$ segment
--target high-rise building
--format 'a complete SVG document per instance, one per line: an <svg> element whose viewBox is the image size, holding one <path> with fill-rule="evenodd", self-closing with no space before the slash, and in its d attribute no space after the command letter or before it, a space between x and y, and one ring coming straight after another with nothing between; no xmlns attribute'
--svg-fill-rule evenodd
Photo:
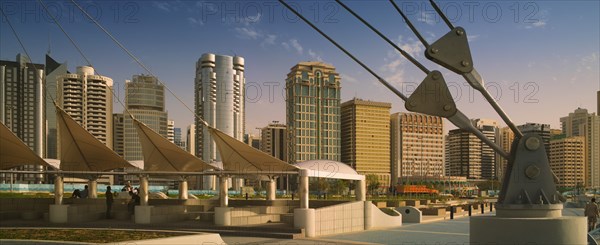
<svg viewBox="0 0 600 245"><path fill-rule="evenodd" d="M167 123L167 135L166 137L170 142L175 143L175 124L174 120L168 120Z"/></svg>
<svg viewBox="0 0 600 245"><path fill-rule="evenodd" d="M283 161L287 161L287 144L286 140L287 134L286 125L282 124L281 125L278 121L274 121L267 126L261 129L261 134L260 149L265 152Z"/></svg>
<svg viewBox="0 0 600 245"><path fill-rule="evenodd" d="M124 157L124 113L113 113L113 149L116 153L122 157ZM126 184L126 179L124 175L116 175L112 178L114 178L114 184ZM132 179L129 176L128 179ZM118 170L123 170L122 168Z"/></svg>
<svg viewBox="0 0 600 245"><path fill-rule="evenodd" d="M499 129L498 137L497 142L502 149L509 153L511 152L512 148L512 144L515 138L514 132L508 127L504 127ZM496 153L496 175L498 180L503 180L504 176L505 176L508 162L508 160Z"/></svg>
<svg viewBox="0 0 600 245"><path fill-rule="evenodd" d="M181 148L185 150L186 149L186 145L185 142L182 137L182 132L181 128L174 128L173 133L174 131L174 143Z"/></svg>
<svg viewBox="0 0 600 245"><path fill-rule="evenodd" d="M244 104L245 92L244 58L237 56L216 55L209 53L204 53L196 64L195 91L195 113L211 126L216 128L230 136L242 141L245 133L245 106ZM195 142L196 155L208 163L221 161L220 156L217 152L216 145L206 127L196 118ZM216 178L213 176L206 176L203 185L203 189L216 189Z"/></svg>
<svg viewBox="0 0 600 245"><path fill-rule="evenodd" d="M559 180L558 187L576 187L579 185L583 186L584 182L584 173L586 157L585 150L585 137L581 136L567 137L560 135L552 138L550 142L550 147L551 147L549 160L551 168L558 178Z"/></svg>
<svg viewBox="0 0 600 245"><path fill-rule="evenodd" d="M75 74L69 73L58 77L58 100L59 104L70 116L95 137L110 148L113 149L113 141L112 104L113 95L112 91L113 79L103 76L95 75L94 68L87 66L79 66Z"/></svg>
<svg viewBox="0 0 600 245"><path fill-rule="evenodd" d="M491 147L486 144L482 143L481 146L481 178L491 180L496 179L496 155L495 151ZM489 119L473 119L472 122L474 126L478 129L489 139L493 142L497 142L497 135L499 130L499 126L497 121Z"/></svg>
<svg viewBox="0 0 600 245"><path fill-rule="evenodd" d="M444 162L444 132L443 119L440 117L416 113L393 113L390 118L391 130L391 179L395 184L399 184L403 182L404 178L409 178L413 179L418 176L425 177L439 177L445 175Z"/></svg>
<svg viewBox="0 0 600 245"><path fill-rule="evenodd" d="M585 187L593 187L597 188L600 187L600 149L600 124L600 117L594 113L588 113L587 109L579 108L565 117L560 118L563 133L568 137L577 136L585 136L586 152L586 165L584 169L585 181Z"/></svg>
<svg viewBox="0 0 600 245"><path fill-rule="evenodd" d="M528 123L522 125L518 125L517 128L524 134L533 133L539 135L542 139L544 143L545 149L548 156L549 156L550 152L550 147L551 129L549 124L532 123L528 122Z"/></svg>
<svg viewBox="0 0 600 245"><path fill-rule="evenodd" d="M196 143L195 138L195 125L193 124L191 124L187 126L186 131L186 149L190 154L195 155L197 156L195 144Z"/></svg>
<svg viewBox="0 0 600 245"><path fill-rule="evenodd" d="M334 66L321 62L301 62L291 68L286 79L286 116L288 136L287 140L288 146L288 161L292 163L320 159L339 161L341 153L340 148L340 88L341 79Z"/></svg>
<svg viewBox="0 0 600 245"><path fill-rule="evenodd" d="M165 138L167 135L167 113L165 110L165 101L164 86L160 83L156 77L145 75L134 75L131 81L126 80L126 84L125 105L127 109L123 111L124 117L124 156L126 160L143 160L143 153L137 130L129 114Z"/></svg>
<svg viewBox="0 0 600 245"><path fill-rule="evenodd" d="M261 138L252 134L246 134L245 133L243 142L251 146L256 149L261 149Z"/></svg>
<svg viewBox="0 0 600 245"><path fill-rule="evenodd" d="M113 149L113 91L112 93L113 80L108 77L96 75L93 67L85 66L79 66L75 74L70 73L61 75L57 77L58 85L58 95L57 99L58 103L66 113L97 139L106 145L108 148ZM113 175L103 177L97 181L113 185ZM60 144L57 151L60 152Z"/></svg>
<svg viewBox="0 0 600 245"><path fill-rule="evenodd" d="M382 187L389 187L391 183L390 178L390 127L389 120L390 116L391 103L369 101L355 98L341 104L341 161L353 167L358 173L366 175L372 174L377 176Z"/></svg>
<svg viewBox="0 0 600 245"><path fill-rule="evenodd" d="M114 151L118 154L123 157L124 155L124 114L122 113L114 113L113 116L113 151Z"/></svg>
<svg viewBox="0 0 600 245"><path fill-rule="evenodd" d="M58 159L58 134L57 126L56 109L52 98L48 98L45 100L46 114L46 157L52 159ZM58 84L58 78L68 73L66 63L60 63L56 61L48 55L46 55L46 79L46 93L54 98L57 98Z"/></svg>
<svg viewBox="0 0 600 245"><path fill-rule="evenodd" d="M18 54L15 61L0 61L0 119L12 132L41 157L45 157L45 100L46 98L44 80L44 64L34 64L26 55ZM21 183L42 183L44 176L40 174L19 174L12 180ZM19 170L28 170L39 171L43 170L43 166L33 165L29 165L17 168ZM8 180L3 178L2 183Z"/></svg>
<svg viewBox="0 0 600 245"><path fill-rule="evenodd" d="M481 141L473 134L465 130L459 129L450 130L446 140L446 152L445 156L446 166L446 176L460 176L465 177L468 179L482 179L482 152Z"/></svg>

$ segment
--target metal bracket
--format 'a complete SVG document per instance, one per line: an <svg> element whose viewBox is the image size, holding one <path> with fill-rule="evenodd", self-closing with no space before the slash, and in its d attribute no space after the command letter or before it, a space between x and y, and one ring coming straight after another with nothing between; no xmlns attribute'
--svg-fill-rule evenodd
<svg viewBox="0 0 600 245"><path fill-rule="evenodd" d="M473 62L468 42L466 31L461 27L456 27L428 47L425 52L425 56L429 59L442 66L454 72L461 74L470 73L473 69Z"/></svg>
<svg viewBox="0 0 600 245"><path fill-rule="evenodd" d="M422 113L447 118L456 114L457 110L456 104L453 100L447 85L443 76L439 71L435 70L430 72L427 76L417 88L410 96L406 102L405 107L408 111Z"/></svg>
<svg viewBox="0 0 600 245"><path fill-rule="evenodd" d="M502 205L525 204L539 204L544 205L561 203L557 194L556 186L554 182L554 176L549 164L542 138L536 134L528 134L519 139L517 146L514 152L514 161L505 178L506 186L502 190L499 201ZM552 197L546 196L551 193Z"/></svg>

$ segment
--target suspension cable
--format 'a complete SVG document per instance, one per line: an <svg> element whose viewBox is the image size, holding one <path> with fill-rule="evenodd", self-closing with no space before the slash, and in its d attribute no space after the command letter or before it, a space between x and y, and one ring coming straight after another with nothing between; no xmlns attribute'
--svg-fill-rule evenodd
<svg viewBox="0 0 600 245"><path fill-rule="evenodd" d="M413 57L397 45L387 37L361 17L351 9L339 0L334 0L354 16L383 39L391 45L413 64L426 74L430 72L426 67L419 62Z"/></svg>
<svg viewBox="0 0 600 245"><path fill-rule="evenodd" d="M203 124L206 126L209 126L209 124L192 110L188 105L184 103L182 99L180 98L165 84L151 71L134 55L120 42L105 28L97 21L85 10L74 0L71 0L72 3L90 20L100 29L107 35L109 36L111 40L115 43L142 68L152 76L156 78L159 83L166 89L189 111Z"/></svg>

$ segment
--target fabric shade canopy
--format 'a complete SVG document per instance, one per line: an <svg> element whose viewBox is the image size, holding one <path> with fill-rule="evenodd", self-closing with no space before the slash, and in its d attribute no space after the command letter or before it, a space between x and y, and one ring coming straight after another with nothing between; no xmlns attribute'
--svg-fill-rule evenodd
<svg viewBox="0 0 600 245"><path fill-rule="evenodd" d="M164 137L154 131L143 123L135 119L133 119L134 124L136 127L142 148L144 159L144 170L149 171L170 171L187 172L202 171L210 169L218 169L215 167L210 165L193 155L187 152Z"/></svg>
<svg viewBox="0 0 600 245"><path fill-rule="evenodd" d="M66 171L105 171L133 166L103 143L97 139L90 133L75 121L63 110L59 106L55 106L57 115L57 122L60 135L60 169Z"/></svg>
<svg viewBox="0 0 600 245"><path fill-rule="evenodd" d="M0 169L4 170L25 165L36 165L51 166L45 161L26 145L23 141L10 131L6 125L0 123Z"/></svg>
<svg viewBox="0 0 600 245"><path fill-rule="evenodd" d="M223 165L224 170L228 171L251 172L259 172L263 174L268 174L269 172L284 171L296 171L298 168L257 149L254 148L212 127L208 127L209 131L212 136L219 151Z"/></svg>

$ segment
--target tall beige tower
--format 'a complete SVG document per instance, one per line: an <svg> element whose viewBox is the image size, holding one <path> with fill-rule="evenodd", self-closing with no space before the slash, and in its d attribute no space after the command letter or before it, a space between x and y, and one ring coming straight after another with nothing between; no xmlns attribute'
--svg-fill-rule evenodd
<svg viewBox="0 0 600 245"><path fill-rule="evenodd" d="M468 179L482 179L482 154L481 141L474 135L467 131L459 129L449 131L446 142L446 151L445 156L446 160L446 176L460 176L465 177Z"/></svg>
<svg viewBox="0 0 600 245"><path fill-rule="evenodd" d="M321 62L301 62L291 68L286 79L286 116L288 136L287 140L288 148L288 162L293 163L311 160L324 159L336 161L340 161L340 88L341 79L334 66Z"/></svg>
<svg viewBox="0 0 600 245"><path fill-rule="evenodd" d="M600 149L600 124L600 117L594 113L588 113L587 109L579 108L565 117L560 118L563 133L568 137L577 136L581 136L585 137L586 151L586 165L584 169L585 181L585 187L593 187L597 188L600 187Z"/></svg>
<svg viewBox="0 0 600 245"><path fill-rule="evenodd" d="M585 137L581 136L567 137L563 135L559 135L550 140L550 147L551 147L549 160L550 166L559 179L558 187L575 187L579 185L583 185L584 183L586 160Z"/></svg>
<svg viewBox="0 0 600 245"><path fill-rule="evenodd" d="M510 152L512 143L515 137L514 132L508 127L504 127L499 129L498 137L497 142L506 152ZM502 181L506 172L508 160L496 153L496 175L498 179Z"/></svg>
<svg viewBox="0 0 600 245"><path fill-rule="evenodd" d="M77 122L99 140L112 149L113 147L113 129L112 116L113 96L112 91L113 81L110 77L95 75L94 68L87 66L79 66L76 74L65 74L58 77L58 95L57 99L60 106Z"/></svg>
<svg viewBox="0 0 600 245"><path fill-rule="evenodd" d="M389 119L391 103L377 102L358 99L355 98L341 104L342 147L341 158L342 162L351 165L358 173L367 175L372 174L378 176L381 187L390 187L390 138Z"/></svg>
<svg viewBox="0 0 600 245"><path fill-rule="evenodd" d="M390 123L391 127L391 174L394 184L402 183L405 178L415 179L415 177L421 176L425 178L430 177L439 177L444 176L444 132L443 119L440 117L416 113L396 113L391 115Z"/></svg>

